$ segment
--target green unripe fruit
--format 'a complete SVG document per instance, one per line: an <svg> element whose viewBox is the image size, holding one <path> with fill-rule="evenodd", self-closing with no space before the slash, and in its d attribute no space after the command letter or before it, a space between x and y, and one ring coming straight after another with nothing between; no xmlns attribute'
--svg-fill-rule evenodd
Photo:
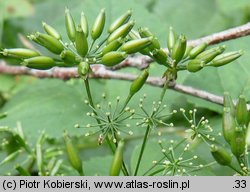
<svg viewBox="0 0 250 192"><path fill-rule="evenodd" d="M93 40L95 40L99 38L103 31L105 23L105 9L102 9L98 15L96 19L92 28L91 35Z"/></svg>
<svg viewBox="0 0 250 192"><path fill-rule="evenodd" d="M82 161L81 161L78 150L77 149L70 138L67 134L68 133L64 133L64 139L67 155L71 165L74 169L78 171L80 175L83 175Z"/></svg>
<svg viewBox="0 0 250 192"><path fill-rule="evenodd" d="M120 49L123 51L124 51L128 54L136 53L137 52L147 47L152 43L152 39L154 38L151 37L149 38L145 38L133 40L129 41L122 45Z"/></svg>
<svg viewBox="0 0 250 192"><path fill-rule="evenodd" d="M176 65L178 62L179 64L179 62L183 57L185 53L186 49L186 37L184 35L180 35L175 44L173 48L173 50L171 56L173 60L175 60Z"/></svg>
<svg viewBox="0 0 250 192"><path fill-rule="evenodd" d="M167 56L166 52L162 49L157 49L153 51L152 54L152 58L158 63L164 65L166 65L167 60Z"/></svg>
<svg viewBox="0 0 250 192"><path fill-rule="evenodd" d="M37 40L39 41L39 43L50 51L56 54L60 54L63 50L64 48L62 44L55 38L49 35L37 32L35 35Z"/></svg>
<svg viewBox="0 0 250 192"><path fill-rule="evenodd" d="M226 47L224 44L223 46L215 47L212 48L204 51L197 55L196 58L198 59L202 59L203 57L207 57L207 55L211 55L210 54L215 52L216 50L220 49L224 51Z"/></svg>
<svg viewBox="0 0 250 192"><path fill-rule="evenodd" d="M246 142L247 146L250 146L250 124L249 122L248 127L246 133Z"/></svg>
<svg viewBox="0 0 250 192"><path fill-rule="evenodd" d="M189 54L194 47L192 46L188 46L187 45L186 50L184 54L183 59L187 58L189 55Z"/></svg>
<svg viewBox="0 0 250 192"><path fill-rule="evenodd" d="M127 56L126 52L112 51L106 54L102 57L102 62L101 60L102 64L103 64L107 66L113 66L117 64L118 64L124 60Z"/></svg>
<svg viewBox="0 0 250 192"><path fill-rule="evenodd" d="M145 83L149 75L148 69L145 69L132 83L130 87L130 94L129 92L130 96L131 96L138 92L142 87Z"/></svg>
<svg viewBox="0 0 250 192"><path fill-rule="evenodd" d="M111 166L109 173L109 176L119 176L120 171L122 167L123 157L124 150L125 146L125 144L123 140L119 141L119 142L113 158Z"/></svg>
<svg viewBox="0 0 250 192"><path fill-rule="evenodd" d="M224 97L223 101L224 103L223 120L222 125L223 131L223 135L226 141L230 144L232 138L234 133L234 131L236 127L236 123L234 115L235 113L235 108L232 100L230 96L227 92L224 93Z"/></svg>
<svg viewBox="0 0 250 192"><path fill-rule="evenodd" d="M30 49L22 48L13 48L11 49L4 49L2 53L5 56L10 57L23 59L24 58L29 58L41 55L36 51Z"/></svg>
<svg viewBox="0 0 250 192"><path fill-rule="evenodd" d="M172 53L173 48L176 42L177 36L176 38L176 33L174 31L172 27L170 27L169 30L168 36L168 40L167 45L170 53Z"/></svg>
<svg viewBox="0 0 250 192"><path fill-rule="evenodd" d="M119 38L109 43L103 48L102 53L104 55L109 52L118 50L123 43L125 41L121 38Z"/></svg>
<svg viewBox="0 0 250 192"><path fill-rule="evenodd" d="M242 156L245 152L246 142L246 138L245 129L244 131L243 127L236 127L234 131L234 133L231 139L230 145L232 153L238 158Z"/></svg>
<svg viewBox="0 0 250 192"><path fill-rule="evenodd" d="M149 48L147 47L139 51L141 54L146 55L150 57L152 57L152 55Z"/></svg>
<svg viewBox="0 0 250 192"><path fill-rule="evenodd" d="M79 55L83 57L86 56L86 55L88 51L88 44L87 39L82 29L80 28L78 28L76 32L75 44L77 52L79 53Z"/></svg>
<svg viewBox="0 0 250 192"><path fill-rule="evenodd" d="M189 53L190 54L188 54L190 59L193 59L194 58L201 53L207 48L208 44L209 43L204 42L206 43L201 43L201 44L193 48Z"/></svg>
<svg viewBox="0 0 250 192"><path fill-rule="evenodd" d="M49 25L44 22L42 22L42 25L46 33L51 36L59 40L61 39L61 35L57 32L57 30L53 28L53 27Z"/></svg>
<svg viewBox="0 0 250 192"><path fill-rule="evenodd" d="M20 165L18 164L14 166L16 167L15 168L18 172L20 176L31 176L31 174L25 169Z"/></svg>
<svg viewBox="0 0 250 192"><path fill-rule="evenodd" d="M236 119L239 125L246 125L247 127L248 119L248 115L247 104L244 96L242 95L240 95L238 101L236 105Z"/></svg>
<svg viewBox="0 0 250 192"><path fill-rule="evenodd" d="M225 48L225 46L219 46L221 47L216 47L210 50L205 51L196 57L197 59L201 59L207 63L214 59L216 56L224 52Z"/></svg>
<svg viewBox="0 0 250 192"><path fill-rule="evenodd" d="M73 66L77 61L76 62L76 57L74 53L72 51L68 50L63 50L60 55L60 58L65 62L63 63L69 64Z"/></svg>
<svg viewBox="0 0 250 192"><path fill-rule="evenodd" d="M232 115L229 107L224 107L223 115L222 128L224 138L227 142L228 143L230 144L234 133L235 127L236 129L236 124L234 116Z"/></svg>
<svg viewBox="0 0 250 192"><path fill-rule="evenodd" d="M244 51L232 51L234 52L230 52L219 55L213 59L209 65L210 66L219 67L227 64L235 60L241 56L242 56L243 52Z"/></svg>
<svg viewBox="0 0 250 192"><path fill-rule="evenodd" d="M187 65L187 70L190 72L196 72L200 70L204 67L205 63L203 60L197 59L193 59L195 60L191 60Z"/></svg>
<svg viewBox="0 0 250 192"><path fill-rule="evenodd" d="M213 145L212 144L210 151L211 149L211 153L214 158L218 164L219 163L221 165L226 166L230 165L232 161L232 158L229 152L228 152L223 148L219 146Z"/></svg>
<svg viewBox="0 0 250 192"><path fill-rule="evenodd" d="M81 16L80 23L82 30L84 33L86 37L88 37L89 31L88 26L88 22L86 17L84 13L85 12L81 12Z"/></svg>
<svg viewBox="0 0 250 192"><path fill-rule="evenodd" d="M133 11L129 10L128 11L115 20L110 26L108 30L109 33L112 33L113 32L121 26L127 22L128 22L128 21L130 18L132 14L132 12Z"/></svg>
<svg viewBox="0 0 250 192"><path fill-rule="evenodd" d="M140 39L140 36L138 32L132 29L129 34L130 39L133 40Z"/></svg>
<svg viewBox="0 0 250 192"><path fill-rule="evenodd" d="M74 20L70 13L68 8L66 8L65 11L65 23L67 34L69 38L72 42L75 42L76 30L76 28Z"/></svg>
<svg viewBox="0 0 250 192"><path fill-rule="evenodd" d="M231 97L228 92L224 92L224 94L223 103L224 107L228 107L230 110L230 114L231 112L232 116L235 116L235 106Z"/></svg>
<svg viewBox="0 0 250 192"><path fill-rule="evenodd" d="M135 24L135 21L131 21L127 23L118 28L112 33L110 35L107 41L107 43L109 43L120 37L124 38L125 37L126 37L131 30Z"/></svg>
<svg viewBox="0 0 250 192"><path fill-rule="evenodd" d="M36 161L39 173L40 176L44 171L44 167L43 156L42 146L39 142L38 144L37 142L35 150L36 154Z"/></svg>
<svg viewBox="0 0 250 192"><path fill-rule="evenodd" d="M80 77L85 78L86 78L90 70L90 66L89 63L85 62L80 62L80 64L78 66L78 73Z"/></svg>
<svg viewBox="0 0 250 192"><path fill-rule="evenodd" d="M14 151L14 152L10 154L0 162L0 166L4 165L4 164L8 163L16 158L17 158L17 157L21 152L21 150L16 150L18 151Z"/></svg>
<svg viewBox="0 0 250 192"><path fill-rule="evenodd" d="M25 60L20 64L27 66L26 67L37 69L44 70L49 69L55 66L55 62L52 58L45 56L38 56L36 57L31 58L27 59L23 59Z"/></svg>
<svg viewBox="0 0 250 192"><path fill-rule="evenodd" d="M32 150L30 148L27 144L25 139L19 134L18 135L17 133L13 135L16 142L22 147L30 154L32 154Z"/></svg>
<svg viewBox="0 0 250 192"><path fill-rule="evenodd" d="M139 31L140 37L145 38L150 37L152 38L151 42L152 41L151 45L149 47L150 50L159 49L160 49L160 44L157 38L150 32L148 28L139 28L138 33Z"/></svg>

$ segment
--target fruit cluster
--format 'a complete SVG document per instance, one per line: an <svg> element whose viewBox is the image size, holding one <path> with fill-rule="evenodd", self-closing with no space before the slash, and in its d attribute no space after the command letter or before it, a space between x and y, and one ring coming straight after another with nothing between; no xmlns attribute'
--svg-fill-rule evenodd
<svg viewBox="0 0 250 192"><path fill-rule="evenodd" d="M45 48L49 51L54 54L54 57L43 55L37 51L25 48L21 48L3 49L0 53L5 56L15 58L21 60L21 65L36 69L45 70L54 67L67 67L78 66L78 71L80 76L85 77L91 69L90 64L103 64L110 67L120 63L130 54L139 52L150 57L156 62L166 66L167 70L164 74L165 77L172 75L173 80L177 78L177 72L181 70L187 70L191 72L196 72L208 66L218 67L229 63L242 55L242 51L236 51L227 53L223 53L225 49L225 46L216 47L206 50L208 43L203 43L195 47L187 46L187 41L184 35L177 36L172 27L170 27L167 44L168 51L164 50L161 46L156 36L147 28L139 27L137 31L133 29L135 21L130 19L133 11L129 10L114 21L108 28L106 35L103 35L105 26L106 16L105 9L102 9L97 16L90 31L87 18L82 11L78 26L67 8L65 10L65 28L70 42L63 41L62 36L55 28L44 22L41 22L45 33L36 32L28 36L29 39Z"/></svg>
<svg viewBox="0 0 250 192"><path fill-rule="evenodd" d="M246 160L247 148L247 133L250 130L249 125L250 118L250 113L247 108L247 104L244 96L242 94L239 98L235 106L232 100L228 93L224 93L224 101L223 124L223 134L224 138L229 145L232 153L235 157L240 165L242 171L247 173L245 166L247 164ZM224 147L217 145L212 145L211 150L212 154L217 162L222 165L231 166L233 165L232 157L228 151Z"/></svg>

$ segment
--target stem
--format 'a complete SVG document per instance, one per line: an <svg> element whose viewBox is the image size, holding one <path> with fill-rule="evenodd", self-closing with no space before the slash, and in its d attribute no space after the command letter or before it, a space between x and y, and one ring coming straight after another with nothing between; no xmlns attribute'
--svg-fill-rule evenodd
<svg viewBox="0 0 250 192"><path fill-rule="evenodd" d="M92 49L95 42L95 40L93 40L89 49L89 53L90 53Z"/></svg>
<svg viewBox="0 0 250 192"><path fill-rule="evenodd" d="M138 159L134 175L135 176L137 175L141 161L143 155L146 145L147 139L149 135L150 130L150 126L148 125L145 133L142 145Z"/></svg>
<svg viewBox="0 0 250 192"><path fill-rule="evenodd" d="M119 111L119 115L122 111L123 113L123 111L126 107L131 99L133 95L129 94L127 98L126 97L126 101L125 101L123 106L120 112Z"/></svg>
<svg viewBox="0 0 250 192"><path fill-rule="evenodd" d="M108 36L97 45L96 49L94 49L94 50L89 53L92 54L99 50L99 49L107 40L109 36Z"/></svg>
<svg viewBox="0 0 250 192"><path fill-rule="evenodd" d="M91 107L93 107L95 110L95 108L92 97L89 85L88 76L85 80L84 78L85 88L87 93L88 99L90 103ZM97 114L93 109L94 114L97 115ZM97 121L100 125L100 121L98 120Z"/></svg>
<svg viewBox="0 0 250 192"><path fill-rule="evenodd" d="M167 80L164 84L164 86L161 93L160 100L162 102L165 95L166 91L168 87L168 82Z"/></svg>

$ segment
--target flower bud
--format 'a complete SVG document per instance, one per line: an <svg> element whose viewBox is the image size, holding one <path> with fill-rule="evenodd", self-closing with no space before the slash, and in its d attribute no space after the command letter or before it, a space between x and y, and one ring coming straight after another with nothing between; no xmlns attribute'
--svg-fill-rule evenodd
<svg viewBox="0 0 250 192"><path fill-rule="evenodd" d="M44 70L49 69L55 66L55 62L52 58L45 56L36 56L38 57L33 57L28 59L24 59L24 60L21 64L26 66L27 67L37 69Z"/></svg>
<svg viewBox="0 0 250 192"><path fill-rule="evenodd" d="M75 42L76 49L80 56L84 57L84 55L85 57L88 51L88 44L87 39L84 32L83 32L82 28L79 27L76 31L76 35Z"/></svg>
<svg viewBox="0 0 250 192"><path fill-rule="evenodd" d="M49 35L37 32L35 35L40 44L46 48L50 51L56 54L60 54L63 50L64 48L62 44L55 38Z"/></svg>
<svg viewBox="0 0 250 192"><path fill-rule="evenodd" d="M67 34L69 38L72 42L75 42L76 30L75 22L74 22L73 18L70 13L68 8L66 8L65 11L65 23Z"/></svg>
<svg viewBox="0 0 250 192"><path fill-rule="evenodd" d="M131 21L127 23L118 28L112 33L110 35L107 41L107 43L109 43L120 37L126 37L127 35L133 27L135 25L135 21Z"/></svg>
<svg viewBox="0 0 250 192"><path fill-rule="evenodd" d="M109 52L102 57L102 62L101 60L102 64L103 64L107 66L113 66L120 63L121 62L127 57L127 54L124 52L114 51L110 51L112 52Z"/></svg>
<svg viewBox="0 0 250 192"><path fill-rule="evenodd" d="M120 171L122 167L123 157L124 150L125 146L125 144L123 140L119 141L119 142L113 158L111 166L109 173L109 176L119 176Z"/></svg>
<svg viewBox="0 0 250 192"><path fill-rule="evenodd" d="M88 26L88 22L86 17L84 13L85 12L81 12L80 27L81 25L82 30L84 33L86 37L88 37L89 31Z"/></svg>
<svg viewBox="0 0 250 192"><path fill-rule="evenodd" d="M103 31L105 23L105 9L102 9L98 15L96 19L92 28L91 35L93 40L95 40L99 38Z"/></svg>
<svg viewBox="0 0 250 192"><path fill-rule="evenodd" d="M128 22L128 21L130 18L132 14L132 12L133 11L129 10L128 11L115 20L110 26L108 30L109 33L112 33L113 32L121 26L127 22Z"/></svg>
<svg viewBox="0 0 250 192"><path fill-rule="evenodd" d="M244 96L242 95L240 95L238 101L236 105L236 119L239 125L243 125L247 126L248 120L248 115L247 104Z"/></svg>
<svg viewBox="0 0 250 192"><path fill-rule="evenodd" d="M128 54L136 53L137 52L147 47L151 44L152 44L152 39L154 38L150 37L149 38L145 38L133 40L129 41L122 45L120 49L123 51L124 51Z"/></svg>
<svg viewBox="0 0 250 192"><path fill-rule="evenodd" d="M228 152L223 148L219 146L213 145L212 144L210 151L211 149L211 153L214 158L220 165L227 166L231 164L232 158L229 152Z"/></svg>
<svg viewBox="0 0 250 192"><path fill-rule="evenodd" d="M189 53L189 58L192 59L194 58L202 52L207 48L208 44L209 43L206 42L202 43L199 45L193 48Z"/></svg>
<svg viewBox="0 0 250 192"><path fill-rule="evenodd" d="M42 22L42 25L46 33L51 36L59 40L61 39L61 35L57 32L57 30L53 28L53 27L49 25L44 22Z"/></svg>
<svg viewBox="0 0 250 192"><path fill-rule="evenodd" d="M138 92L142 87L145 83L149 75L148 70L149 69L145 69L132 83L130 87L130 94L129 92L130 96L131 96Z"/></svg>
<svg viewBox="0 0 250 192"><path fill-rule="evenodd" d="M197 59L196 59L189 61L189 63L187 65L187 70L190 72L196 72L200 70L204 67L205 63L203 60Z"/></svg>
<svg viewBox="0 0 250 192"><path fill-rule="evenodd" d="M74 169L78 171L80 175L83 175L82 161L81 161L78 150L77 149L72 142L72 141L68 135L66 134L68 133L64 133L64 138L66 149L67 155L71 165Z"/></svg>
<svg viewBox="0 0 250 192"><path fill-rule="evenodd" d="M20 59L33 57L41 55L38 52L30 49L22 48L13 48L11 49L3 49L3 53L2 51L3 56L11 57L15 58L19 58Z"/></svg>
<svg viewBox="0 0 250 192"><path fill-rule="evenodd" d="M234 52L230 52L219 55L213 59L209 65L210 66L219 67L229 63L235 60L241 56L242 56L243 52L244 51L232 51Z"/></svg>
<svg viewBox="0 0 250 192"><path fill-rule="evenodd" d="M173 48L172 54L171 55L172 59L175 60L176 65L178 62L179 64L179 62L183 57L186 50L186 37L184 35L180 35L175 44Z"/></svg>

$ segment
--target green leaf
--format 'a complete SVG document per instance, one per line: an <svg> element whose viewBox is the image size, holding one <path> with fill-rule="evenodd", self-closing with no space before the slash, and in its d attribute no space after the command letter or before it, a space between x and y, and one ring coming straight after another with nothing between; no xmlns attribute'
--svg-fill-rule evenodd
<svg viewBox="0 0 250 192"><path fill-rule="evenodd" d="M85 162L84 163L84 170L86 175L103 176L109 175L109 170L112 160L113 157L109 155L105 156L99 157L94 157L89 160Z"/></svg>
<svg viewBox="0 0 250 192"><path fill-rule="evenodd" d="M80 134L84 132L84 130L74 128L74 124L78 123L83 124L87 123L84 120L84 116L89 109L83 102L86 97L82 94L83 92L83 88L73 85L66 84L60 80L44 80L38 80L34 82L27 87L21 90L14 95L6 104L2 109L2 111L8 111L8 117L4 119L0 122L0 125L7 125L10 127L14 127L18 121L21 122L23 129L25 134L27 134L28 138L33 140L36 139L39 134L43 129L50 137L61 137L63 130L66 130L72 134Z"/></svg>

